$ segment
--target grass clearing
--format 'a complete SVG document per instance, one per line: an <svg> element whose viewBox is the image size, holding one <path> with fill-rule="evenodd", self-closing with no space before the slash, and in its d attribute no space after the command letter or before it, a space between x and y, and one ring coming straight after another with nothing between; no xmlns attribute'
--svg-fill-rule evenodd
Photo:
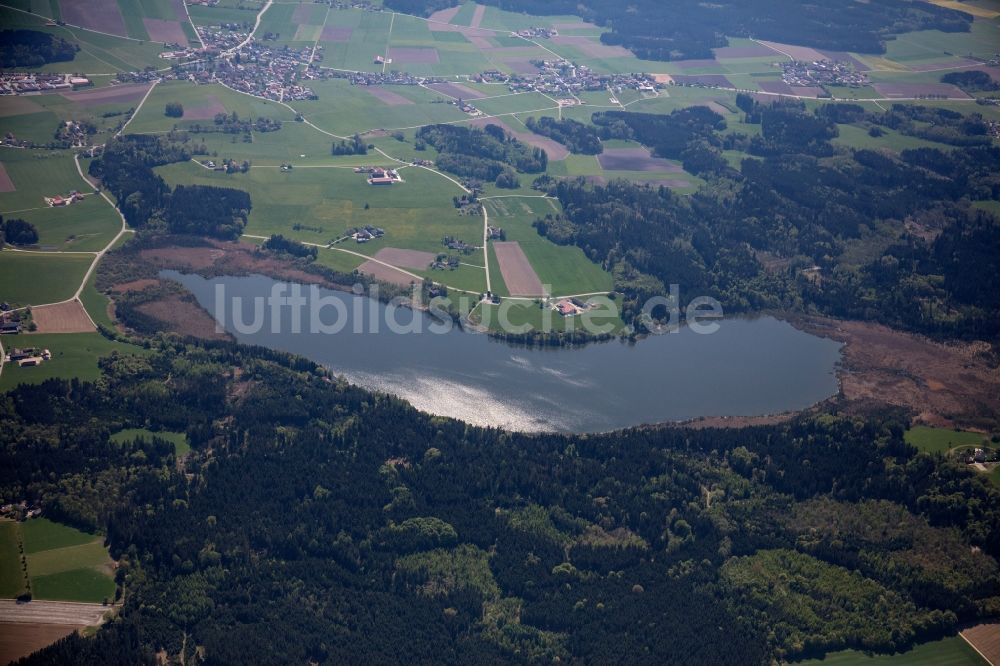
<svg viewBox="0 0 1000 666"><path fill-rule="evenodd" d="M0 598L14 598L25 592L27 588L26 582L23 572L19 545L20 541L20 524L14 521L2 520L0 524Z"/></svg>
<svg viewBox="0 0 1000 666"><path fill-rule="evenodd" d="M92 534L88 534L76 529L50 520L46 518L35 518L21 524L21 531L24 544L24 551L26 555L31 555L48 550L59 549L78 546L92 542L96 537Z"/></svg>
<svg viewBox="0 0 1000 666"><path fill-rule="evenodd" d="M916 646L908 652L891 655L870 655L854 650L850 650L832 653L821 659L798 662L796 666L986 666L987 662L983 659L960 637L954 636Z"/></svg>
<svg viewBox="0 0 1000 666"><path fill-rule="evenodd" d="M103 543L103 538L44 518L35 518L19 524L24 546L29 580L33 599L91 602L98 602L114 596L115 586L112 576L112 561Z"/></svg>
<svg viewBox="0 0 1000 666"><path fill-rule="evenodd" d="M114 433L109 440L114 443L121 443L133 441L136 439L150 440L156 438L171 442L174 446L176 456L186 455L190 450L190 446L186 434L182 432L160 431L153 431L143 428L131 428Z"/></svg>
<svg viewBox="0 0 1000 666"><path fill-rule="evenodd" d="M72 570L50 575L31 577L33 599L46 600L75 601L79 602L98 603L114 597L116 586L114 580L109 574L93 569L84 568Z"/></svg>
<svg viewBox="0 0 1000 666"><path fill-rule="evenodd" d="M984 435L978 433L923 426L916 426L906 431L904 438L906 442L923 452L932 453L945 453L954 448L964 446L977 446L983 443Z"/></svg>

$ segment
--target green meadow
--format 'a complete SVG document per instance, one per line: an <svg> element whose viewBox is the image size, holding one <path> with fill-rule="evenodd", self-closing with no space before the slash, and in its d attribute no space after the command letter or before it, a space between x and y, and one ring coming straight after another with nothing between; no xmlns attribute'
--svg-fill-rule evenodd
<svg viewBox="0 0 1000 666"><path fill-rule="evenodd" d="M22 561L20 551L20 530L18 522L3 520L0 524L0 598L14 598L24 593L27 587L22 566Z"/></svg>
<svg viewBox="0 0 1000 666"><path fill-rule="evenodd" d="M115 585L112 575L112 562L100 536L89 534L44 518L34 518L18 525L23 542L29 580L33 599L74 601L95 603L114 597Z"/></svg>
<svg viewBox="0 0 1000 666"><path fill-rule="evenodd" d="M160 431L153 431L143 428L133 428L120 431L111 435L110 441L114 443L121 443L133 441L137 439L148 440L155 438L165 440L171 442L174 446L175 454L179 456L186 455L190 450L190 446L186 434L182 432Z"/></svg>
<svg viewBox="0 0 1000 666"><path fill-rule="evenodd" d="M63 301L72 297L93 260L93 256L88 254L67 254L24 252L5 250L0 253L0 300L19 305L39 305Z"/></svg>
<svg viewBox="0 0 1000 666"><path fill-rule="evenodd" d="M962 638L955 636L915 646L912 650L904 653L891 655L870 655L860 651L850 650L829 654L824 659L820 659L797 662L797 666L986 666L987 662L978 655Z"/></svg>
<svg viewBox="0 0 1000 666"><path fill-rule="evenodd" d="M4 364L0 380L0 391L7 391L22 383L38 384L50 378L79 379L86 381L96 380L101 375L97 360L115 351L125 354L142 354L149 353L139 347L109 340L96 332L90 333L36 334L23 334L16 336L4 336L2 342L5 348L16 346L23 347L31 346L50 349L52 359L34 367L19 367L15 364Z"/></svg>
<svg viewBox="0 0 1000 666"><path fill-rule="evenodd" d="M977 446L983 443L984 435L972 432L958 431L951 429L922 426L916 426L906 431L904 438L906 442L923 452L932 453L945 453L954 448L966 446Z"/></svg>

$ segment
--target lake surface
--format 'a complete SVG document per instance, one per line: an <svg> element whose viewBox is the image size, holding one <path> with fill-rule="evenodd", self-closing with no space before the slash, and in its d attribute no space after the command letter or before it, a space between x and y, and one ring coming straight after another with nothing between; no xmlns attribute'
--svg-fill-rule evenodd
<svg viewBox="0 0 1000 666"><path fill-rule="evenodd" d="M165 270L161 275L181 282L241 342L296 353L323 365L361 386L398 395L422 410L479 424L529 431L595 432L642 424L690 419L702 416L752 416L805 408L838 392L835 367L840 357L840 343L801 332L787 323L768 317L722 320L716 333L702 336L683 326L678 333L653 336L634 344L616 341L575 348L535 349L516 347L457 329L441 335L427 331L437 320L428 314L397 308L394 320L405 326L420 325L422 333L394 333L386 324L387 305L345 292L321 289L317 292L326 306L319 318L332 325L340 312L343 329L335 333L310 332L308 312L317 300L304 307L298 334L289 307L279 308L273 320L263 301L278 282L264 276L207 278ZM253 327L256 297L262 313L261 326ZM224 316L219 315L219 304L225 304ZM372 321L380 321L376 333Z"/></svg>

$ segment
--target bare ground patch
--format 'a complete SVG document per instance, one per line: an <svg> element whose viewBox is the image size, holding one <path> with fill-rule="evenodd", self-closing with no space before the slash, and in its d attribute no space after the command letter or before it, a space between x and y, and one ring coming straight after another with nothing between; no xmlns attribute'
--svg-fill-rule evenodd
<svg viewBox="0 0 1000 666"><path fill-rule="evenodd" d="M499 266L509 293L513 296L543 296L544 292L542 283L517 241L494 242L493 246Z"/></svg>
<svg viewBox="0 0 1000 666"><path fill-rule="evenodd" d="M678 173L684 171L681 167L665 159L652 156L647 148L624 148L620 149L607 149L596 157L602 169L610 171L632 171Z"/></svg>
<svg viewBox="0 0 1000 666"><path fill-rule="evenodd" d="M983 623L965 630L961 632L961 636L972 645L992 664L1000 664L1000 623Z"/></svg>
<svg viewBox="0 0 1000 666"><path fill-rule="evenodd" d="M97 330L84 308L79 301L74 300L68 302L51 305L40 306L32 308L32 316L39 333L66 333L93 332Z"/></svg>
<svg viewBox="0 0 1000 666"><path fill-rule="evenodd" d="M218 113L227 113L227 110L222 102L214 94L207 97L208 104L202 106L190 108L184 108L183 118L186 120L213 120Z"/></svg>
<svg viewBox="0 0 1000 666"><path fill-rule="evenodd" d="M117 0L59 0L62 20L71 25L76 25L93 30L123 36L128 36Z"/></svg>
<svg viewBox="0 0 1000 666"><path fill-rule="evenodd" d="M484 94L476 91L461 84L447 82L430 84L427 87L435 91L456 99L471 100L481 98L485 96Z"/></svg>
<svg viewBox="0 0 1000 666"><path fill-rule="evenodd" d="M17 191L13 182L1 161L0 163L0 193Z"/></svg>
<svg viewBox="0 0 1000 666"><path fill-rule="evenodd" d="M47 624L11 623L0 621L0 663L7 664L29 655L47 646L72 633L83 626L76 626L56 624Z"/></svg>
<svg viewBox="0 0 1000 666"><path fill-rule="evenodd" d="M422 64L435 64L439 63L439 55L437 49L432 47L390 47L389 52L389 56L393 61L393 63Z"/></svg>
<svg viewBox="0 0 1000 666"><path fill-rule="evenodd" d="M147 18L143 18L143 23L152 41L167 43L176 43L186 47L189 43L180 23L175 20L167 20Z"/></svg>
<svg viewBox="0 0 1000 666"><path fill-rule="evenodd" d="M4 117L18 115L24 115L44 111L44 108L40 106L25 96L6 95L0 98L0 117Z"/></svg>
<svg viewBox="0 0 1000 666"><path fill-rule="evenodd" d="M436 259L436 255L428 252L405 249L387 247L379 250L375 253L375 258L379 260L399 267L417 270L425 269Z"/></svg>
<svg viewBox="0 0 1000 666"><path fill-rule="evenodd" d="M387 106L392 106L411 105L415 103L407 98L383 87L375 85L376 86L364 86L365 91Z"/></svg>
<svg viewBox="0 0 1000 666"><path fill-rule="evenodd" d="M399 270L378 263L374 261L369 260L360 265L357 271L383 282L404 286L409 286L415 279L409 275Z"/></svg>
<svg viewBox="0 0 1000 666"><path fill-rule="evenodd" d="M104 88L61 93L62 97L79 104L86 105L97 105L121 103L136 102L142 99L150 87L150 83L133 85L112 86Z"/></svg>
<svg viewBox="0 0 1000 666"><path fill-rule="evenodd" d="M104 615L110 608L101 604L53 601L33 601L20 603L11 599L0 599L0 624L50 624L74 627L96 625L100 623Z"/></svg>
<svg viewBox="0 0 1000 666"><path fill-rule="evenodd" d="M349 27L329 26L330 25L323 27L320 37L320 41L331 42L350 42L353 33L353 29Z"/></svg>
<svg viewBox="0 0 1000 666"><path fill-rule="evenodd" d="M910 408L918 414L918 421L935 426L995 427L1000 415L1000 369L990 362L989 343L938 343L923 337L894 330L879 324L818 318L796 318L790 322L806 331L845 343L840 374L842 395L848 399L868 403L886 403Z"/></svg>

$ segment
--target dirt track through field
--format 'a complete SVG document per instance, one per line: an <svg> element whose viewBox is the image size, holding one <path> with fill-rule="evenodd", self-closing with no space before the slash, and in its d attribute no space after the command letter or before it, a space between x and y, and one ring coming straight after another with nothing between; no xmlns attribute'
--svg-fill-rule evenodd
<svg viewBox="0 0 1000 666"><path fill-rule="evenodd" d="M414 278L401 271L370 260L360 265L358 269L359 272L381 281L402 286L409 286L414 280Z"/></svg>
<svg viewBox="0 0 1000 666"><path fill-rule="evenodd" d="M60 0L62 20L71 25L77 25L92 30L123 36L128 36L124 21L117 0Z"/></svg>
<svg viewBox="0 0 1000 666"><path fill-rule="evenodd" d="M37 326L37 333L64 333L93 332L97 330L81 303L76 300L63 303L40 306L32 308L32 317Z"/></svg>
<svg viewBox="0 0 1000 666"><path fill-rule="evenodd" d="M523 296L532 297L545 295L541 281L517 241L512 242L495 242L493 246L504 281L511 296Z"/></svg>
<svg viewBox="0 0 1000 666"><path fill-rule="evenodd" d="M17 190L14 184L2 163L0 163L0 193L7 192L13 192Z"/></svg>
<svg viewBox="0 0 1000 666"><path fill-rule="evenodd" d="M110 608L101 604L51 601L33 601L22 603L6 599L0 599L0 623L35 624L43 624L73 626L95 625L100 623L103 616Z"/></svg>

